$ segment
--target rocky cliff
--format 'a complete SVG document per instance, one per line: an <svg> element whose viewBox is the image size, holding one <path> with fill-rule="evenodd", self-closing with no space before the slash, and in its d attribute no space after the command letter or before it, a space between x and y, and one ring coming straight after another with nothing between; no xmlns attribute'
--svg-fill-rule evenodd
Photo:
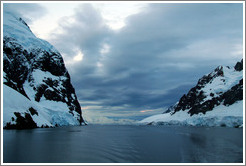
<svg viewBox="0 0 246 166"><path fill-rule="evenodd" d="M3 83L4 92L3 97L4 101L3 106L3 119L5 128L27 128L44 127L68 125L77 125L85 123L82 117L81 108L76 95L75 90L72 85L70 76L65 66L61 55L52 45L45 41L36 37L32 32L24 20L9 12L3 12ZM13 99L18 96L16 99L23 101L26 105L19 108L20 102Z"/></svg>

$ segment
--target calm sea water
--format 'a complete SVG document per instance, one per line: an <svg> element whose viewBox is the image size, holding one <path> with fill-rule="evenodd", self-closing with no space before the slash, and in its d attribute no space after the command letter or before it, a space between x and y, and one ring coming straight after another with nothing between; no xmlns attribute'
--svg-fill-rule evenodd
<svg viewBox="0 0 246 166"><path fill-rule="evenodd" d="M105 125L90 125L86 126L66 127L56 128L25 130L3 130L3 162L6 163L91 163L109 163L113 162L128 163L178 163L182 162L189 163L205 162L212 163L218 162L223 163L231 162L234 163L243 162L243 129L227 128L184 127L176 126L149 126Z"/></svg>

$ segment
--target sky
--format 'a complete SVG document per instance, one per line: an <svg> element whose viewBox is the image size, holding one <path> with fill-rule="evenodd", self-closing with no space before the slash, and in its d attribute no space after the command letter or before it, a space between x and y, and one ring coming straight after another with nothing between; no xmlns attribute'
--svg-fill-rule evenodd
<svg viewBox="0 0 246 166"><path fill-rule="evenodd" d="M182 95L188 92L202 76L209 73L219 65L234 66L243 56L243 3L153 3L127 2L87 3L46 3L42 3L32 3L4 4L4 8L15 12L27 22L34 34L38 37L46 40L56 47L62 55L66 66L71 76L71 80L76 92L85 119L90 123L131 123L151 115L162 113L170 106L176 103Z"/></svg>

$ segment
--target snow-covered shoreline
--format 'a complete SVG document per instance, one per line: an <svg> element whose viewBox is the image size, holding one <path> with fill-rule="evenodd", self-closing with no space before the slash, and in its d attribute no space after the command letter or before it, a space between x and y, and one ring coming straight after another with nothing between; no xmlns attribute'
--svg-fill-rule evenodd
<svg viewBox="0 0 246 166"><path fill-rule="evenodd" d="M138 122L140 124L164 125L180 125L201 126L206 126L213 127L217 126L230 127L243 127L243 101L238 101L229 107L222 105L215 107L213 111L209 111L204 114L200 113L196 115L190 116L187 112L187 110L183 111L180 111L172 115L169 113L154 115L150 117L144 119Z"/></svg>

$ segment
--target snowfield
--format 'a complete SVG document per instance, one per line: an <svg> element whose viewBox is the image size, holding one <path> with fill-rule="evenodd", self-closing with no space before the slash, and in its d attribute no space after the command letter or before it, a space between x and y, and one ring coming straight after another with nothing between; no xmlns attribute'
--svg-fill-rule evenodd
<svg viewBox="0 0 246 166"><path fill-rule="evenodd" d="M242 127L243 123L243 101L239 101L228 107L223 105L220 105L214 108L213 111L207 111L205 115L201 113L191 116L187 113L187 110L176 112L175 114L171 115L171 113L168 113L156 115L146 118L137 123L142 124L151 124L156 125L160 124L173 125L181 125L202 126L210 126L210 127L214 126L233 127Z"/></svg>

